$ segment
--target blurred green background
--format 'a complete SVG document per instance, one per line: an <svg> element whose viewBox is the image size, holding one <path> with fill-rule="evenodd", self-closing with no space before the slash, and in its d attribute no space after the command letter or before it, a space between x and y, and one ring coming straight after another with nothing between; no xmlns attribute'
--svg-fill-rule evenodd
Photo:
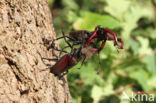
<svg viewBox="0 0 156 103"><path fill-rule="evenodd" d="M85 30L93 31L96 25L100 25L105 28L111 29L114 32L118 34L118 37L121 37L124 41L124 49L117 52L116 48L113 46L113 42L107 41L106 45L100 54L102 63L100 67L101 71L99 75L96 74L97 70L95 70L98 66L98 57L94 56L91 60L87 60L87 61L80 70L76 68L80 67L81 63L80 63L71 69L68 74L68 78L69 86L73 101L73 103L139 103L134 101L124 100L123 97L123 91L130 97L132 92L144 91L148 93L156 91L156 28L156 0L49 0L49 5L51 9L53 17L53 23L58 37L62 36L61 31L62 29L67 35L70 31L86 29ZM141 103L156 103L156 94L152 93L155 95L155 102L151 102L145 101L146 98L143 98L144 102L138 102ZM63 47L65 43L64 41L60 41L60 45Z"/></svg>

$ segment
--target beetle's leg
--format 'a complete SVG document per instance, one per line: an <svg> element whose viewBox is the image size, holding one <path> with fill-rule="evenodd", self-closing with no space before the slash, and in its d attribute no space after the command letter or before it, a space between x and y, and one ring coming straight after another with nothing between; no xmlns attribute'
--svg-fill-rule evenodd
<svg viewBox="0 0 156 103"><path fill-rule="evenodd" d="M108 33L112 35L113 35L115 41L115 45L118 45L118 41L115 33L108 29L105 29L106 33Z"/></svg>
<svg viewBox="0 0 156 103"><path fill-rule="evenodd" d="M65 83L66 85L66 81L63 74L62 76L61 74L61 79L59 76L59 79L63 81L63 84L62 85L64 89L64 92L67 96L68 92L67 94L66 89L65 85L66 87Z"/></svg>
<svg viewBox="0 0 156 103"><path fill-rule="evenodd" d="M123 49L123 44L124 46L123 41L121 38L117 38L117 42L118 40L121 44L120 49ZM108 40L114 40L114 38L110 36L106 36L108 37ZM117 45L119 46L118 43Z"/></svg>
<svg viewBox="0 0 156 103"><path fill-rule="evenodd" d="M74 41L76 42L71 45L70 44L66 39L65 40L65 36L63 36L65 41L65 43L66 41L68 45L69 43L69 45L65 47L61 50L63 50L69 47L72 49L74 45L78 45L82 42L78 41ZM60 56L61 55L63 51L61 51L59 54L59 58Z"/></svg>
<svg viewBox="0 0 156 103"><path fill-rule="evenodd" d="M55 75L58 76L59 79L61 80L64 76L65 75L68 73L68 69L65 73L64 71L62 74Z"/></svg>
<svg viewBox="0 0 156 103"><path fill-rule="evenodd" d="M50 61L57 61L59 59L54 59L42 58L44 61L44 59Z"/></svg>
<svg viewBox="0 0 156 103"><path fill-rule="evenodd" d="M57 57L56 55L53 51L54 50L61 52L68 53L68 52L62 49L55 48L53 43L53 41L51 45L47 47L48 51L51 47L52 49L53 47L52 53L55 54L55 55L58 59L58 55Z"/></svg>
<svg viewBox="0 0 156 103"><path fill-rule="evenodd" d="M39 52L39 51L36 52L40 55L41 59L41 62L42 60L43 64L51 68L50 69L50 71L53 65L47 64L44 62L44 59L52 61L52 60L55 61L59 59L51 59L43 58ZM43 70L40 71L45 71L46 70L50 68L47 68Z"/></svg>
<svg viewBox="0 0 156 103"><path fill-rule="evenodd" d="M62 30L63 37L58 38L60 39L63 38L68 45L68 48L69 46L72 50L72 47L70 43L66 40L67 39L65 38L69 36L66 36L65 35L63 31ZM61 51L60 49L59 58L61 55L63 51L64 53L64 49L65 49L64 47ZM69 37L69 38L70 38L71 37ZM58 39L57 38L57 40L58 40ZM67 52L66 51L66 53L67 53Z"/></svg>
<svg viewBox="0 0 156 103"><path fill-rule="evenodd" d="M124 46L123 41L121 38L118 38L118 40L121 44L120 49L123 49L123 44Z"/></svg>
<svg viewBox="0 0 156 103"><path fill-rule="evenodd" d="M63 37L65 41L72 50L72 47L70 43L66 40L64 32L62 30Z"/></svg>
<svg viewBox="0 0 156 103"><path fill-rule="evenodd" d="M85 40L83 40L81 46L79 50L80 50L80 54L81 53L81 49L82 49L85 43ZM81 69L82 65L83 65L86 58L86 57L85 55L81 64L80 68L77 69Z"/></svg>
<svg viewBox="0 0 156 103"><path fill-rule="evenodd" d="M54 40L64 39L65 41L68 45L68 47L72 48L71 44L65 39L67 38L71 40L75 41L77 41L72 38L68 36L65 36L64 32L62 31L63 36L56 39ZM65 51L64 50L66 48L61 49L63 50L60 50L56 49L61 52L61 53ZM65 53L67 53L66 51Z"/></svg>
<svg viewBox="0 0 156 103"><path fill-rule="evenodd" d="M104 40L101 45L99 49L98 48L98 52L99 52L104 48L106 41L107 40Z"/></svg>
<svg viewBox="0 0 156 103"><path fill-rule="evenodd" d="M68 36L66 36L62 37L64 36L60 37L59 37L54 40L64 39L63 38L65 37L69 39L73 41L77 41L76 40Z"/></svg>
<svg viewBox="0 0 156 103"><path fill-rule="evenodd" d="M62 31L63 36L56 39L54 40L58 40L63 38L68 45L68 46L65 47L61 50L65 50L63 49L70 47L72 49L74 45L78 45L82 42L81 41L77 41L74 39L68 36L65 36L64 32ZM67 38L75 42L76 44L71 45L66 39ZM65 52L60 50L61 52L59 53L59 57L62 53L63 52Z"/></svg>
<svg viewBox="0 0 156 103"><path fill-rule="evenodd" d="M98 67L96 67L98 68L94 67L95 70L98 69L97 74L99 74L101 70L100 69L101 63L100 52L98 52L98 60L99 58L98 63Z"/></svg>
<svg viewBox="0 0 156 103"><path fill-rule="evenodd" d="M64 53L68 53L68 52L62 49L60 50L57 48L53 48L54 50L59 51L59 54L63 52ZM60 58L60 54L59 56L55 56L58 58ZM53 54L55 53L53 52L52 50Z"/></svg>
<svg viewBox="0 0 156 103"><path fill-rule="evenodd" d="M79 45L81 43L74 43L73 42L72 47L75 45ZM62 49L65 49L69 47L70 46L67 46Z"/></svg>
<svg viewBox="0 0 156 103"><path fill-rule="evenodd" d="M70 48L71 46L71 44L65 39L67 38L77 43L79 43L79 41L77 41L74 39L68 36L65 36L64 32L62 31L63 36L56 39L57 40L62 39L63 38Z"/></svg>
<svg viewBox="0 0 156 103"><path fill-rule="evenodd" d="M100 52L98 54L99 61L98 66L98 70L97 74L101 73L100 72L100 67L101 63Z"/></svg>
<svg viewBox="0 0 156 103"><path fill-rule="evenodd" d="M104 48L106 41L106 40L104 40L101 45L99 49L92 48L94 49L92 50L96 53L98 53Z"/></svg>
<svg viewBox="0 0 156 103"><path fill-rule="evenodd" d="M63 85L62 85L64 89L64 92L67 96L66 88L66 84L65 86L66 82L64 77L62 80L63 81Z"/></svg>
<svg viewBox="0 0 156 103"><path fill-rule="evenodd" d="M66 84L65 86L66 82L66 79L65 81L64 74L65 76L68 72L68 69L66 72L61 75L58 75L59 79L63 81L63 84L62 85L64 89L64 92L67 96L68 94L66 91Z"/></svg>
<svg viewBox="0 0 156 103"><path fill-rule="evenodd" d="M81 69L82 65L83 65L86 58L86 55L83 59L82 63L81 64L80 68L77 69Z"/></svg>
<svg viewBox="0 0 156 103"><path fill-rule="evenodd" d="M97 26L94 31L93 35L90 37L89 38L87 41L87 44L90 44L91 40L95 37L97 36L97 32L99 27Z"/></svg>
<svg viewBox="0 0 156 103"><path fill-rule="evenodd" d="M72 47L76 45L79 45L81 43L74 43L73 42ZM67 46L62 49L63 50L69 47L70 46ZM61 56L62 52L60 52L59 54L59 58Z"/></svg>
<svg viewBox="0 0 156 103"><path fill-rule="evenodd" d="M79 54L81 57L81 50L83 47L85 43L85 42L84 38L81 43L81 45L79 49Z"/></svg>
<svg viewBox="0 0 156 103"><path fill-rule="evenodd" d="M54 58L56 59L53 59L43 58L39 52L37 50L37 52L40 56L41 57L41 61L42 61L44 65L49 66L53 66L49 64L46 64L44 61L44 59L51 61L57 61L59 59Z"/></svg>
<svg viewBox="0 0 156 103"><path fill-rule="evenodd" d="M67 53L69 52L62 50L64 49L60 50L56 48L52 48L56 50L56 51L65 52L63 53Z"/></svg>
<svg viewBox="0 0 156 103"><path fill-rule="evenodd" d="M70 40L74 41L76 43L81 43L81 42L74 39L68 36L64 36L60 37L54 40L64 39L64 37L69 39Z"/></svg>

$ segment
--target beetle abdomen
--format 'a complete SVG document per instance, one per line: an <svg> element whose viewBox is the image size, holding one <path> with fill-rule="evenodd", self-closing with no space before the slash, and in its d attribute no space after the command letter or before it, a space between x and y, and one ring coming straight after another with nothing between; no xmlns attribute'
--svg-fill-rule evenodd
<svg viewBox="0 0 156 103"><path fill-rule="evenodd" d="M67 54L65 55L58 61L57 62L51 69L51 72L55 74L59 74L65 71L65 69L68 65L70 61L70 56L71 55Z"/></svg>
<svg viewBox="0 0 156 103"><path fill-rule="evenodd" d="M65 71L66 71L77 64L78 62L76 58L75 57L71 57L70 54L67 54L63 56L51 69L51 72L57 75L58 74L60 74L64 72Z"/></svg>

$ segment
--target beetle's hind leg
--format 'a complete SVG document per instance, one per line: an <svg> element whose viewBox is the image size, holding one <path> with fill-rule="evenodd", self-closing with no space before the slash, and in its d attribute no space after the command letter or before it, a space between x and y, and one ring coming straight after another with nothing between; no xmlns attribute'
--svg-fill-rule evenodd
<svg viewBox="0 0 156 103"><path fill-rule="evenodd" d="M68 94L66 90L66 81L64 75L66 75L68 71L67 71L62 74L58 74L56 76L60 79L58 80L62 80L63 84L62 82L62 85L64 89L64 92L67 96Z"/></svg>
<svg viewBox="0 0 156 103"><path fill-rule="evenodd" d="M54 59L44 58L41 56L41 54L39 53L39 51L36 52L38 53L41 59L41 60L43 62L44 65L48 66L48 67L53 67L53 65L50 64L46 64L44 60L48 60L48 61L57 61L58 59L57 58L54 58ZM46 70L49 69L49 68L46 68L46 69L40 71L45 71ZM51 69L51 68L50 68Z"/></svg>
<svg viewBox="0 0 156 103"><path fill-rule="evenodd" d="M61 80L63 81L63 84L62 85L64 89L64 92L67 96L68 94L66 90L66 81L64 76Z"/></svg>
<svg viewBox="0 0 156 103"><path fill-rule="evenodd" d="M71 40L75 41L75 40L68 36L65 36L64 32L62 31L63 36L58 38L54 40L55 42L55 40L64 39L64 41L69 45L67 46L62 49L55 48L53 47L55 50L59 51L59 54L58 59L60 57L62 53L68 53L68 52L64 50L69 47L72 49L73 45L72 45L68 42L66 38L70 39ZM53 46L48 47L51 48ZM75 44L74 43L74 45L75 45Z"/></svg>
<svg viewBox="0 0 156 103"><path fill-rule="evenodd" d="M86 57L87 56L85 56L82 61L81 66L77 69L81 69L81 68L85 61Z"/></svg>
<svg viewBox="0 0 156 103"><path fill-rule="evenodd" d="M72 49L74 45L78 45L76 43L71 45L66 39L67 35L66 37L63 31L62 32L64 41L69 45L65 47L62 49L62 51L60 51L59 56L60 58L61 55L63 50L69 47Z"/></svg>

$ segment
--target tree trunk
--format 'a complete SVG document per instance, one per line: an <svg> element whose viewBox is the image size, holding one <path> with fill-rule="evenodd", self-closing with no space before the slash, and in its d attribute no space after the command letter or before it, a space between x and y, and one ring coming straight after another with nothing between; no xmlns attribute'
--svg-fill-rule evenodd
<svg viewBox="0 0 156 103"><path fill-rule="evenodd" d="M50 73L48 68L42 61L39 53L45 58L54 58L52 51L48 50L43 40L54 40L56 36L54 30L52 23L52 19L48 5L47 0L0 0L0 103L10 103L14 102L27 103L66 103L71 103L71 99L67 84L66 83L66 88L67 94L65 94L62 80L60 80L55 76L51 73ZM52 65L56 62L50 62L46 61ZM56 43L52 45L55 46L59 45ZM54 51L56 54L58 53Z"/></svg>

